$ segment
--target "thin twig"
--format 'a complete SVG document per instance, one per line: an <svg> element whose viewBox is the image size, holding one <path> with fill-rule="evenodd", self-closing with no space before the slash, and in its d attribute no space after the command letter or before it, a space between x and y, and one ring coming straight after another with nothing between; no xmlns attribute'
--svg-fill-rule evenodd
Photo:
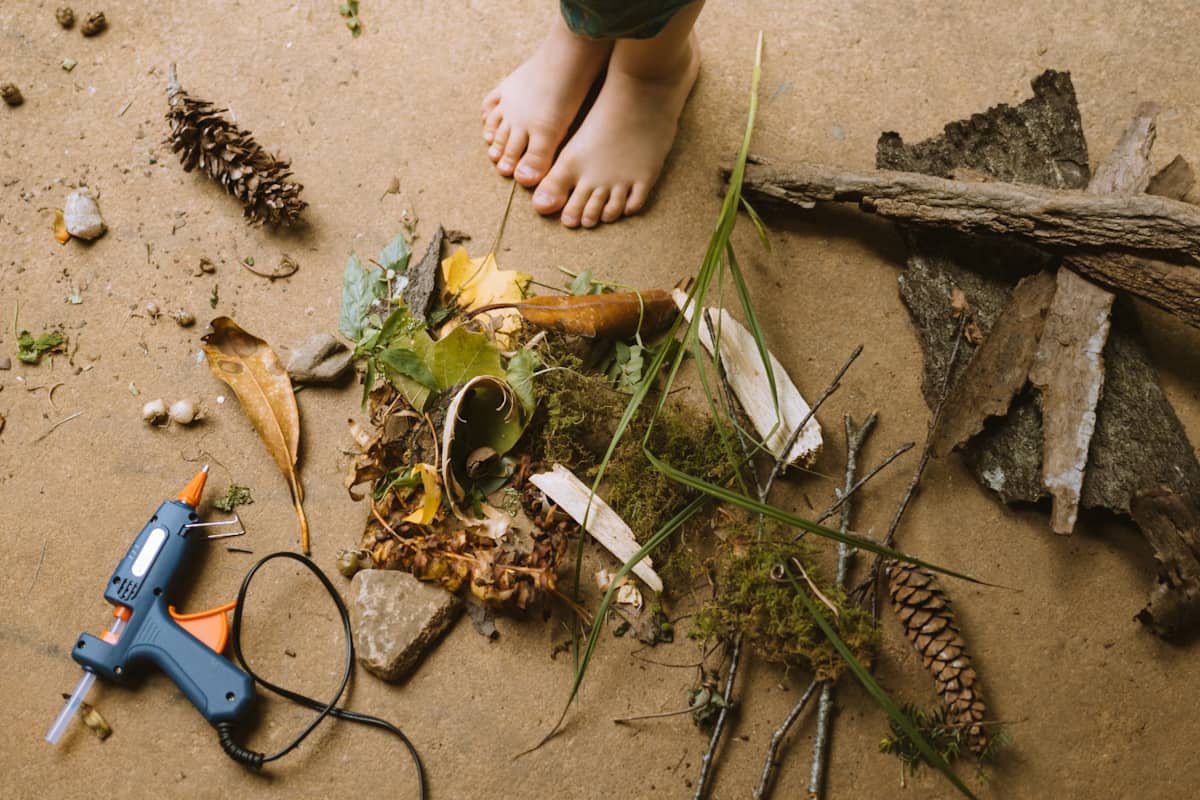
<svg viewBox="0 0 1200 800"><path fill-rule="evenodd" d="M784 738L801 714L818 686L828 685L828 681L819 681L814 679L809 685L777 730L773 734L768 747L767 756L759 782L753 793L754 800L762 800L767 797L774 771L779 748Z"/></svg>
<svg viewBox="0 0 1200 800"><path fill-rule="evenodd" d="M810 798L819 798L823 789L825 768L828 760L829 741L831 734L835 684L828 681L822 688L818 706L816 730L808 789ZM877 422L877 414L873 413L855 430L852 417L848 414L843 418L847 441L847 463L844 487L841 495L842 508L839 527L842 534L851 530L853 505L846 501L856 485L855 480L858 459L866 440ZM837 549L836 584L840 587L845 583L849 566L854 550L844 543L839 543Z"/></svg>
<svg viewBox="0 0 1200 800"><path fill-rule="evenodd" d="M703 800L708 787L707 782L714 759L715 752L730 712L732 693L742 651L742 636L738 635L733 641L733 648L722 696L723 704L718 713L710 739L709 745L702 759L700 773L697 779L694 800Z"/></svg>
<svg viewBox="0 0 1200 800"><path fill-rule="evenodd" d="M814 681L774 734L769 744L761 778L753 796L758 800L767 796L778 760L778 751L789 730L799 717L817 683L823 683L818 708L817 738L814 745L812 778L810 776L810 793L820 793L812 786L822 784L825 756L827 751L833 699L833 684L827 681L821 682ZM827 518L837 507L842 509L840 528L843 533L850 531L852 506L849 500L851 493L866 481L856 481L859 457L867 439L877 422L877 415L872 413L857 430L850 415L844 417L847 451L847 459L843 489L837 492L839 500L821 519ZM843 542L837 545L837 582L840 586L844 581L849 562L854 550ZM907 448L902 448L869 474L876 473Z"/></svg>
<svg viewBox="0 0 1200 800"><path fill-rule="evenodd" d="M823 404L840 386L840 381L849 368L863 351L864 347L860 344L854 350L838 372L792 433L773 465L765 483L765 491L760 501L765 503L765 495L769 494L775 479L787 464L788 455L800 436L804 428Z"/></svg>
<svg viewBox="0 0 1200 800"><path fill-rule="evenodd" d="M916 493L932 451L933 434L940 420L948 396L968 315L962 315L956 330L954 346L949 359L937 403L928 423L926 437L921 456L882 543L884 547L891 547L897 530L906 510ZM871 598L872 617L878 622L879 616L878 592L876 588L883 563L882 556L876 556L872 564L870 574L865 582L855 589L855 593L867 592Z"/></svg>
<svg viewBox="0 0 1200 800"><path fill-rule="evenodd" d="M54 423L42 434L32 441L35 443L40 442L48 436L55 430L62 425L82 415L82 411L70 415Z"/></svg>
<svg viewBox="0 0 1200 800"><path fill-rule="evenodd" d="M849 498L877 474L889 465L900 456L912 449L916 445L912 441L901 445L875 467L848 489L839 492L837 501L833 504L814 521L818 524L824 522L841 508Z"/></svg>

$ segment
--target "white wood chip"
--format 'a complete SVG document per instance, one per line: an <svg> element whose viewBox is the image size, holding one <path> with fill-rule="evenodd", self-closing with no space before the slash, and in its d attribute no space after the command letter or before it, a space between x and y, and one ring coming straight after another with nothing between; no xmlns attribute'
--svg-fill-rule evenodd
<svg viewBox="0 0 1200 800"><path fill-rule="evenodd" d="M769 353L772 371L779 396L778 414L760 354L752 334L726 311L709 308L706 312L711 320L711 327L720 337L721 357L731 388L757 431L764 440L770 452L779 458L799 423L809 414L810 408L776 357ZM786 464L810 465L820 451L823 443L820 426L814 415L806 424L787 455ZM699 332L700 341L707 351L715 356L710 326L701 322ZM692 307L688 305L686 293L677 289L672 293L676 303L689 321L692 317Z"/></svg>
<svg viewBox="0 0 1200 800"><path fill-rule="evenodd" d="M548 499L582 525L586 516L587 520L586 527L587 532L624 564L641 548L629 527L599 496L593 496L591 490L569 470L560 464L555 464L550 472L532 475L529 480L543 492ZM633 567L633 573L655 592L662 592L663 582L655 572L650 557L645 557Z"/></svg>

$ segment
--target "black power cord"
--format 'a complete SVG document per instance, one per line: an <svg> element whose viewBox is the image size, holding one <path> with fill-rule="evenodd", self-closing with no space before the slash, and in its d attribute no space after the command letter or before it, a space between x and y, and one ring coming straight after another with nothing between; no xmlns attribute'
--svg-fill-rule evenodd
<svg viewBox="0 0 1200 800"><path fill-rule="evenodd" d="M348 685L354 662L354 651L351 627L348 610L333 584L314 562L302 555L287 551L280 551L263 557L247 573L237 594L232 626L232 649L237 662L253 681L279 695L318 712L317 716L288 744L277 752L269 755L248 749L234 741L234 724L227 722L216 724L220 743L226 754L239 763L258 769L265 763L280 759L294 749L328 716L376 727L392 733L401 739L411 755L417 773L418 797L422 800L426 799L426 783L424 771L418 752L412 743L398 727L380 718L347 710L336 706ZM343 625L346 647L346 661L343 675L336 693L328 702L321 702L267 681L255 673L245 661L242 651L240 638L244 600L253 577L267 562L278 558L288 558L299 562L317 576L336 605Z"/></svg>

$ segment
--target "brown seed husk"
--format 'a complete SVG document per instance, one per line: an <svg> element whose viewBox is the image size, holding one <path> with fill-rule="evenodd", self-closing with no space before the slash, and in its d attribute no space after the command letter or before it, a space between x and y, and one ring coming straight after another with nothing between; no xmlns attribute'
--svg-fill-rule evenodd
<svg viewBox="0 0 1200 800"><path fill-rule="evenodd" d="M59 25L65 29L71 29L75 22L75 16L73 10L69 7L59 7L55 13L55 17Z"/></svg>
<svg viewBox="0 0 1200 800"><path fill-rule="evenodd" d="M982 697L981 688L964 640L958 630L949 601L934 575L928 571L903 562L891 561L887 567L888 586L893 606L910 640L922 658L924 668L933 675L938 693L948 707L950 721L967 729L969 748L977 755L983 753L988 741L983 724L987 709Z"/></svg>
<svg viewBox="0 0 1200 800"><path fill-rule="evenodd" d="M307 204L299 198L303 185L291 180L290 163L267 152L256 142L250 132L242 129L222 115L226 109L216 108L212 103L192 98L179 86L172 67L167 91L169 106L167 118L171 125L170 146L179 154L184 170L189 172L198 167L243 204L245 217L252 223L289 224L295 223Z"/></svg>
<svg viewBox="0 0 1200 800"><path fill-rule="evenodd" d="M11 83L5 83L0 86L0 96L7 105L14 107L21 105L24 101L23 95L15 84Z"/></svg>
<svg viewBox="0 0 1200 800"><path fill-rule="evenodd" d="M96 12L87 16L81 26L81 31L83 35L88 37L95 36L103 32L107 27L107 21L103 12Z"/></svg>

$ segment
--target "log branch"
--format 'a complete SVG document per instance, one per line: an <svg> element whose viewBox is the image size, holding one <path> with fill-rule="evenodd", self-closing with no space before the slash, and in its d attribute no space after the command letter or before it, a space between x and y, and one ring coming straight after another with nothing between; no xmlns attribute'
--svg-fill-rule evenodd
<svg viewBox="0 0 1200 800"><path fill-rule="evenodd" d="M865 210L905 222L951 229L967 234L1017 235L1039 245L1052 248L1088 246L1180 254L1200 262L1200 208L1184 202L1150 195L1116 196L1022 184L952 180L914 173L881 170L855 172L822 165L797 162L781 165L758 163L747 166L743 192L752 200L780 201L809 209L818 201L858 202Z"/></svg>

